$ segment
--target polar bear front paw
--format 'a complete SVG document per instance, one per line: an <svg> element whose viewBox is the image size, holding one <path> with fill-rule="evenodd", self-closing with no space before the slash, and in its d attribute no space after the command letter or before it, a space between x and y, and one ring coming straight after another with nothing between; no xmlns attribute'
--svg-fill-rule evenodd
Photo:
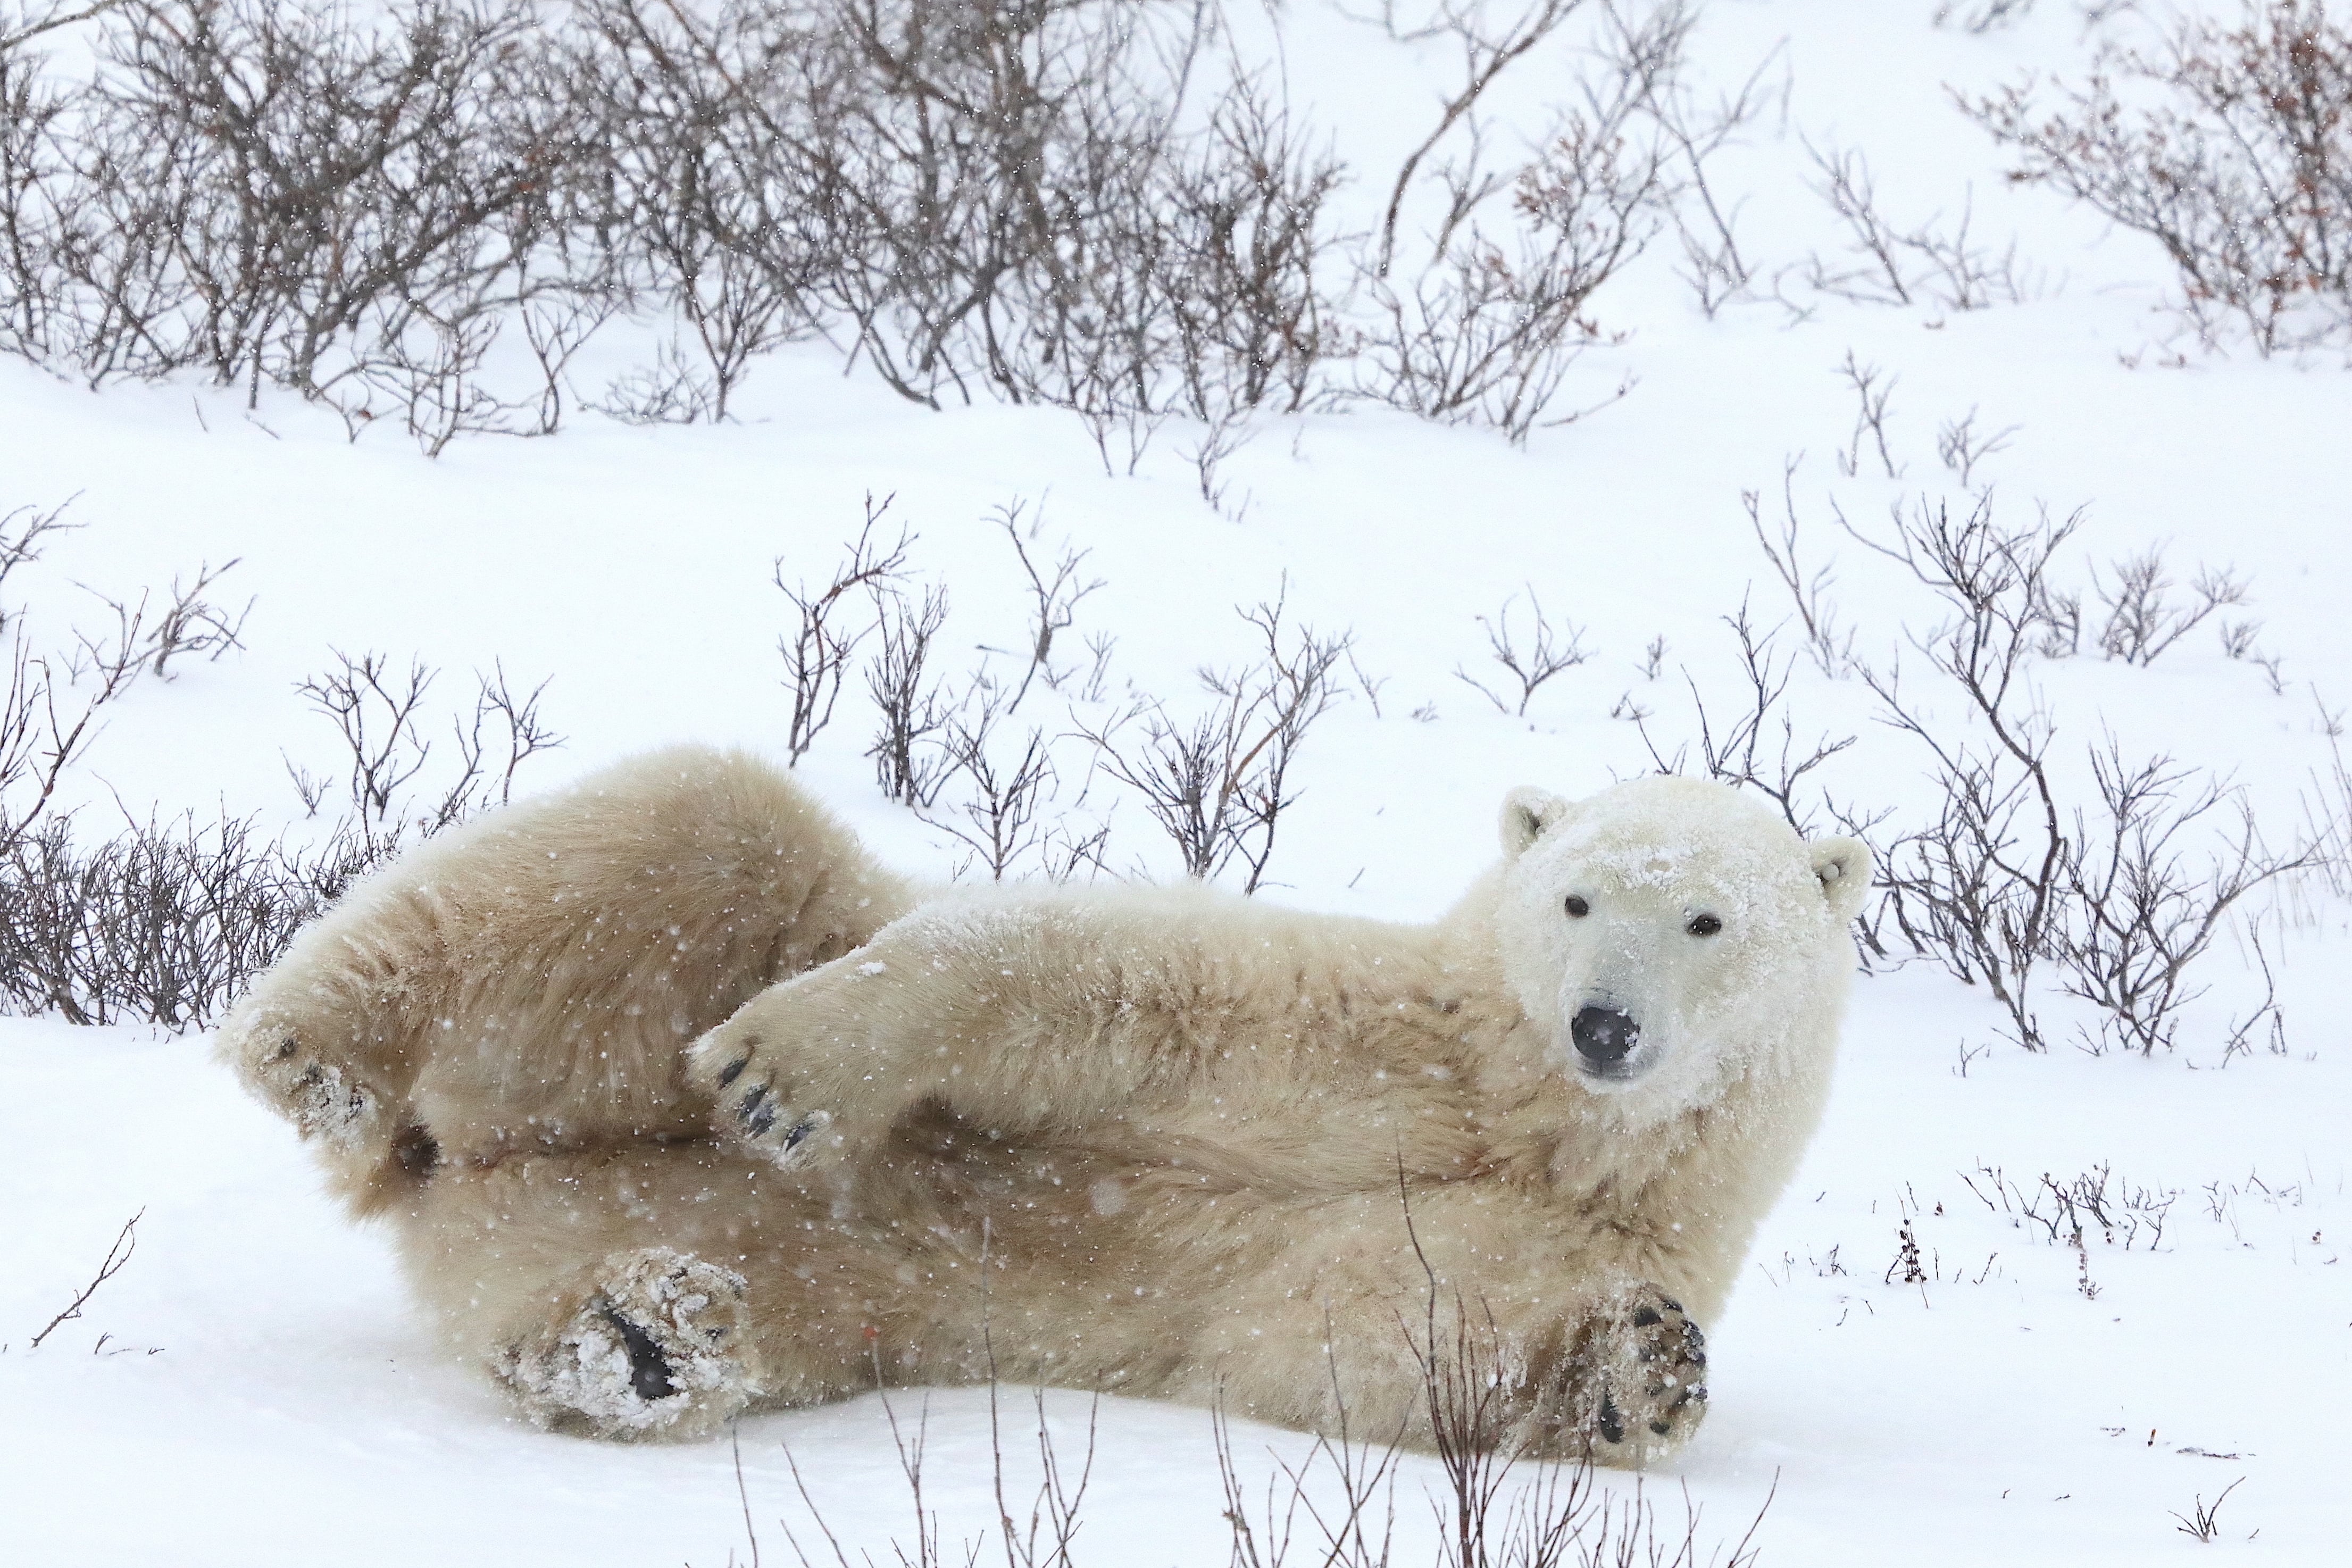
<svg viewBox="0 0 2352 1568"><path fill-rule="evenodd" d="M670 1248L656 1247L610 1259L596 1286L564 1321L504 1347L493 1365L531 1421L551 1429L606 1438L697 1436L715 1429L740 1412L760 1391L741 1357L749 1325L743 1276Z"/></svg>
<svg viewBox="0 0 2352 1568"><path fill-rule="evenodd" d="M688 1078L714 1100L717 1130L782 1165L797 1164L817 1150L844 1145L854 1101L871 1098L876 1075L856 1070L877 1059L856 1016L838 1007L823 973L772 988L695 1043L688 1052Z"/></svg>
<svg viewBox="0 0 2352 1568"><path fill-rule="evenodd" d="M1704 1416L1706 1400L1705 1336L1678 1301L1650 1284L1630 1291L1616 1321L1603 1333L1599 1359L1598 1404L1593 1430L1605 1447L1599 1457L1613 1458L1609 1449L1622 1450L1639 1464L1679 1447Z"/></svg>

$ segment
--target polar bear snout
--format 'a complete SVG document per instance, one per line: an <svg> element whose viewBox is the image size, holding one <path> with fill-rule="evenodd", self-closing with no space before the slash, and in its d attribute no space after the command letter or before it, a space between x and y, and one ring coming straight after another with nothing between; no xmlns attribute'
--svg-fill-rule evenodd
<svg viewBox="0 0 2352 1568"><path fill-rule="evenodd" d="M1577 1010L1570 1022L1570 1036L1583 1071L1599 1077L1621 1079L1632 1076L1633 1068L1629 1059L1641 1037L1641 1026L1633 1016L1612 1006L1590 1003Z"/></svg>

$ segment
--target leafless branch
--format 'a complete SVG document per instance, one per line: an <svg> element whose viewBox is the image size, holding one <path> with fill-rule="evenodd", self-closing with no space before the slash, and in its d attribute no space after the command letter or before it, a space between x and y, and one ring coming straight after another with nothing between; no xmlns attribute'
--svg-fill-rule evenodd
<svg viewBox="0 0 2352 1568"><path fill-rule="evenodd" d="M1483 616L1475 617L1487 635L1492 660L1507 670L1521 688L1517 693L1499 693L1457 667L1454 676L1488 699L1498 711L1522 718L1537 690L1556 675L1587 662L1591 656L1583 645L1583 630L1566 619L1555 625L1545 613L1531 584L1525 588L1535 623L1532 644L1522 648L1510 623L1511 608L1517 596L1508 599L1492 620Z"/></svg>
<svg viewBox="0 0 2352 1568"><path fill-rule="evenodd" d="M62 1323L80 1318L82 1309L100 1288L119 1273L136 1251L136 1226L144 1213L143 1208L125 1222L93 1279L76 1295L72 1301L31 1339L28 1348L37 1349Z"/></svg>
<svg viewBox="0 0 2352 1568"><path fill-rule="evenodd" d="M870 597L902 575L913 536L902 528L897 542L886 550L875 541L874 530L888 512L896 496L886 496L877 502L868 491L860 532L846 559L820 588L803 580L794 586L785 584L783 558L776 561L773 580L796 610L797 625L790 638L778 640L793 705L787 736L789 762L795 766L830 721L849 665L850 657L872 626L844 627L839 618L849 602L862 592Z"/></svg>

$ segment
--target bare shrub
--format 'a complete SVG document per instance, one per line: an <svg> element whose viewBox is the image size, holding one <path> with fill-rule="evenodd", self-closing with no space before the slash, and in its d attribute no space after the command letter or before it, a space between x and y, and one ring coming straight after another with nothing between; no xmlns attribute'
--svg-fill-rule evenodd
<svg viewBox="0 0 2352 1568"><path fill-rule="evenodd" d="M1937 718L1906 689L1898 663L1883 671L1857 665L1891 725L1921 743L1930 758L1938 813L1934 822L1901 833L1881 859L1888 913L1913 950L1932 954L1964 983L1983 982L2008 1015L2013 1037L2031 1049L2042 1046L2027 986L2037 964L2050 954L2068 853L2064 815L2049 761L2053 729L2026 674L2030 659L2043 645L2053 560L2081 524L2080 513L2054 522L2044 513L2024 526L2002 522L1988 496L1962 515L1933 500L1891 511L1894 542L1882 544L1849 528L1852 537L1903 565L1937 597L1948 619L1911 644L1960 695L1982 741Z"/></svg>
<svg viewBox="0 0 2352 1568"><path fill-rule="evenodd" d="M1858 150L1815 147L1809 142L1804 145L1818 174L1815 188L1847 229L1847 255L1859 265L1832 263L1815 254L1803 265L1804 282L1815 291L1858 302L1904 306L1932 304L1958 311L2022 302L2032 291L2018 270L2015 240L1996 256L1972 241L1973 197L1969 192L1954 228L1941 229L1941 212L1915 226L1902 227L1882 212L1867 161Z"/></svg>
<svg viewBox="0 0 2352 1568"><path fill-rule="evenodd" d="M1581 101L1561 112L1558 132L1537 158L1509 177L1486 167L1476 103L1498 75L1560 26L1584 0L1538 0L1497 33L1475 6L1444 7L1432 29L1454 41L1462 52L1465 84L1444 106L1437 127L1406 159L1393 189L1368 282L1376 310L1358 384L1360 395L1441 421L1488 423L1518 442L1543 423L1570 369L1586 348L1610 340L1585 310L1591 295L1648 247L1674 195L1671 163L1678 141L1658 128L1658 108L1679 70L1694 13L1682 3L1661 4L1636 24L1609 9L1601 61L1580 83ZM1433 173L1444 206L1418 268L1398 268L1399 215L1428 154L1459 126L1467 150ZM1507 185L1515 221L1504 239L1479 226L1475 213Z"/></svg>
<svg viewBox="0 0 2352 1568"><path fill-rule="evenodd" d="M880 647L866 669L867 690L879 714L879 727L866 754L876 763L877 782L888 798L916 808L929 806L945 777L942 760L930 754L929 739L943 729L951 710L926 673L934 640L944 625L949 606L945 588L926 587L919 602L910 603L906 595L887 587L876 590Z"/></svg>
<svg viewBox="0 0 2352 1568"><path fill-rule="evenodd" d="M1559 673L1587 662L1591 656L1583 645L1583 630L1564 618L1556 624L1544 611L1531 584L1525 589L1534 624L1530 642L1522 647L1520 635L1513 630L1510 616L1517 595L1507 601L1494 618L1475 617L1487 635L1492 661L1502 667L1518 686L1517 691L1497 691L1457 666L1454 676L1484 695L1499 712L1523 718L1537 690Z"/></svg>
<svg viewBox="0 0 2352 1568"><path fill-rule="evenodd" d="M1194 416L1218 424L1238 411L1266 407L1288 414L1327 400L1324 363L1352 351L1350 335L1335 320L1338 305L1330 275L1339 237L1328 223L1325 204L1344 181L1344 166L1334 154L1311 149L1306 132L1256 77L1243 72L1212 114L1207 136L1188 158L1172 163L1158 205L1170 234L1163 285L1181 406Z"/></svg>
<svg viewBox="0 0 2352 1568"><path fill-rule="evenodd" d="M2010 438L2020 432L2021 426L2008 426L1998 431L1980 432L1975 427L1979 410L1972 406L1966 416L1943 422L1939 427L1937 442L1938 458L1948 470L1955 474L1963 489L1970 486L1976 467L2007 448Z"/></svg>
<svg viewBox="0 0 2352 1568"><path fill-rule="evenodd" d="M1006 1439L992 1349L988 1350L992 1495L996 1510L997 1545L1008 1568L1075 1568L1074 1548L1097 1446L1100 1395L1090 1405L1082 1450L1074 1464L1063 1457L1046 1417L1045 1390L1032 1390L1040 1478L1021 1518L1008 1486ZM924 1397L912 1421L903 1421L885 1380L878 1349L874 1358L875 1379L915 1524L912 1542L893 1538L891 1552L902 1568L944 1568L960 1559L963 1568L971 1568L989 1543L987 1532L961 1543L960 1554L948 1551L941 1538L939 1513L926 1502L926 1452L929 1436L929 1398ZM835 1568L852 1568L852 1558L825 1516L788 1445L783 1453L796 1489ZM751 1564L757 1568L761 1548L743 1478L739 1441L734 1453L735 1474ZM802 1568L816 1568L812 1551L785 1525L786 1541Z"/></svg>
<svg viewBox="0 0 2352 1568"><path fill-rule="evenodd" d="M2315 863L2316 846L2281 855L2267 849L2242 797L2221 783L2198 777L2164 756L2128 763L2112 741L2092 758L2098 800L2095 813L2077 812L2066 865L2066 917L2056 925L2053 942L2065 990L2101 1009L2101 1035L2095 1050L2111 1042L2145 1055L2173 1047L2183 1010L2203 992L2189 982L2189 969L2209 950L2231 908L2255 888ZM2188 847L2207 817L2233 812L2234 826L2208 852L2192 858Z"/></svg>
<svg viewBox="0 0 2352 1568"><path fill-rule="evenodd" d="M1045 732L1031 727L1016 751L1002 755L993 742L1001 721L1012 711L1013 704L995 683L982 676L942 722L940 748L944 753L943 784L961 777L966 792L951 811L930 811L929 802L918 803L925 820L960 840L993 880L1001 881L1026 855L1043 850L1052 825L1040 819L1043 808L1051 802L1056 776Z"/></svg>
<svg viewBox="0 0 2352 1568"><path fill-rule="evenodd" d="M1802 633L1805 654L1825 678L1837 679L1848 673L1853 664L1855 629L1841 623L1840 614L1829 594L1836 581L1834 565L1827 561L1808 570L1801 558L1801 523L1793 494L1793 480L1799 464L1793 458L1784 463L1781 521L1769 531L1762 516L1760 492L1743 490L1742 502L1758 543L1792 602ZM1663 637L1654 644L1643 674L1654 681L1662 667L1664 648Z"/></svg>
<svg viewBox="0 0 2352 1568"><path fill-rule="evenodd" d="M341 853L295 854L236 817L202 826L195 818L124 820L121 830L93 840L58 802L110 716L142 679L168 673L173 657L226 652L240 623L204 596L226 568L200 570L193 589L175 581L160 615L151 593L121 602L97 595L115 622L106 635L70 630L68 652L37 651L21 613L0 605L0 664L7 678L0 697L0 1005L21 1014L54 1014L80 1025L140 1020L176 1026L209 1021L319 906L316 871ZM39 557L45 539L66 527L61 510L21 509L0 519L0 582Z"/></svg>
<svg viewBox="0 0 2352 1568"><path fill-rule="evenodd" d="M505 428L506 403L485 391L478 374L505 310L525 296L523 260L546 226L536 212L564 158L544 52L524 45L536 23L521 5L467 5L424 0L381 26L294 0L134 0L100 42L104 70L50 124L55 159L37 188L19 192L16 223L45 214L56 311L47 352L73 363L90 384L200 367L222 385L283 385L334 405L357 427L396 410L430 450L464 430Z"/></svg>
<svg viewBox="0 0 2352 1568"><path fill-rule="evenodd" d="M795 766L831 721L854 650L872 628L871 623L847 626L843 619L853 600L871 600L902 575L913 536L902 528L896 542L886 549L875 540L874 529L887 515L896 497L887 495L878 501L868 492L861 531L845 559L819 587L803 579L795 585L785 584L783 559L775 562L774 581L795 609L795 630L778 643L792 701L787 737L788 761Z"/></svg>
<svg viewBox="0 0 2352 1568"><path fill-rule="evenodd" d="M2094 1230L2105 1245L2153 1251L2160 1248L2171 1205L2181 1195L2179 1189L2141 1187L2115 1178L2110 1164L2103 1163L2074 1177L2062 1180L2046 1171L2032 1187L2011 1180L2000 1167L1980 1164L1960 1179L1989 1211L2001 1215L2016 1228L2040 1228L2053 1246L2080 1246Z"/></svg>
<svg viewBox="0 0 2352 1568"><path fill-rule="evenodd" d="M248 817L131 816L101 837L58 802L110 713L142 678L170 679L173 658L217 656L236 647L242 620L208 599L226 568L199 568L193 585L118 600L97 595L114 621L105 634L72 630L68 653L35 652L21 614L0 612L0 649L8 682L0 698L0 1006L93 1025L139 1020L177 1028L210 1023L350 881L410 841L509 798L522 761L562 742L538 717L541 688L519 694L499 668L482 679L472 711L453 724L455 764L437 790L412 795L434 748L424 733L424 703L434 672L415 663L404 677L381 656L337 657L339 667L304 682L299 689L334 722L342 743L350 816L307 845L264 835ZM63 526L60 513L20 510L0 520L0 581L38 556L43 539ZM330 785L289 763L306 805L315 816Z"/></svg>
<svg viewBox="0 0 2352 1568"><path fill-rule="evenodd" d="M1725 619L1736 637L1747 690L1745 702L1720 731L1695 679L1685 670L1697 727L1698 770L1717 782L1754 790L1769 799L1796 831L1809 835L1814 830L1808 777L1856 743L1852 734L1833 740L1824 734L1801 744L1785 699L1794 656L1776 657L1773 634L1757 629L1744 603L1737 614ZM1664 754L1647 729L1646 713L1633 719L1654 766L1664 773L1683 773L1692 763L1685 746Z"/></svg>
<svg viewBox="0 0 2352 1568"><path fill-rule="evenodd" d="M1936 960L1964 983L1983 983L2006 1014L2010 1037L2032 1050L2046 1046L2032 999L2041 978L2098 1009L2090 1048L2170 1049L2186 1009L2203 991L2191 977L2231 911L2248 892L2327 858L2326 828L2284 852L2266 847L2237 787L2159 757L2133 762L2112 739L2088 754L2089 797L2065 784L2053 759L2057 728L2032 682L2033 661L2075 654L2084 636L2082 594L2061 585L2056 564L2082 518L2003 521L1988 491L1964 511L1931 498L1890 510L1891 539L1874 539L1837 517L1850 537L1901 566L1936 601L1944 619L1908 640L1931 672L1926 692L1896 659L1882 667L1853 657L1850 637L1827 641L1842 664L1823 660L1827 567L1807 574L1799 564L1800 523L1792 500L1777 533L1750 520L1826 673L1851 668L1876 697L1880 720L1918 744L1929 764L1933 817L1904 823L1880 854L1880 903L1864 916L1861 934L1874 959L1895 957L1891 942ZM1786 687L1787 664L1776 666L1743 615L1734 619L1753 701L1719 743L1696 689L1702 760L1711 775L1760 788L1801 828L1794 786L1850 742L1799 747L1783 711L1778 768L1759 768L1759 737ZM2093 574L2094 593L2107 610L2095 639L2110 657L2145 666L2245 590L2230 573L2201 573L2192 603L2175 602L2158 552L2126 561L2111 585ZM1863 820L1822 798L1845 830L1867 836L1887 817Z"/></svg>
<svg viewBox="0 0 2352 1568"><path fill-rule="evenodd" d="M818 171L804 155L814 111L845 66L817 7L730 3L697 16L677 6L646 7L636 0L586 0L578 12L589 37L571 44L587 122L609 137L600 173L601 222L613 267L631 298L657 300L683 323L699 353L691 365L674 347L606 392L602 407L635 423L723 419L753 357L820 331L817 279L839 260L824 230Z"/></svg>
<svg viewBox="0 0 2352 1568"><path fill-rule="evenodd" d="M100 384L196 370L247 395L278 385L334 408L352 435L398 423L432 454L469 433L548 434L583 402L570 380L581 348L624 315L653 330L646 354L584 405L635 422L727 419L761 356L818 337L904 396L931 408L986 397L1071 408L1095 434L1108 468L1129 469L1169 418L1203 421L1202 493L1230 511L1213 470L1253 410L1295 412L1360 395L1525 437L1575 416L1554 406L1580 353L1620 338L1595 323L1589 299L1673 222L1704 308L1712 312L1752 274L1706 164L1759 110L1761 77L1704 102L1680 75L1694 0L1620 8L1605 0L1532 0L1511 19L1449 0L1427 30L1459 50L1464 79L1398 173L1378 234L1351 247L1330 207L1347 165L1285 101L1280 73L1239 59L1219 8L1118 0L726 0L707 7L600 0L550 14L523 0L408 0L386 16L317 0L122 0L10 32L97 17L98 77L52 81L27 53L0 53L0 347ZM1494 81L1576 16L1595 19L1601 47L1535 158L1490 166L1478 106ZM1424 196L1444 210L1427 236L1402 226Z"/></svg>
<svg viewBox="0 0 2352 1568"><path fill-rule="evenodd" d="M2112 583L2093 574L2093 593L2107 611L2095 640L2105 657L2138 666L2149 665L2221 608L2246 604L2249 588L2230 570L2201 567L2190 586L2190 602L2176 603L2171 595L2176 585L2166 574L2162 548L2153 548L2114 563Z"/></svg>
<svg viewBox="0 0 2352 1568"><path fill-rule="evenodd" d="M1708 162L1761 114L1767 102L1764 80L1780 51L1777 47L1734 92L1719 93L1712 103L1702 104L1678 77L1661 85L1652 110L1659 128L1679 156L1671 216L1685 258L1681 275L1692 289L1703 314L1711 321L1726 303L1748 291L1755 274L1754 261L1740 248L1736 227L1744 199L1727 207L1708 175Z"/></svg>
<svg viewBox="0 0 2352 1568"><path fill-rule="evenodd" d="M1838 457L1839 470L1850 479L1861 472L1865 435L1871 439L1886 479L1901 479L1903 470L1892 457L1886 426L1891 394L1899 378L1890 377L1877 365L1862 365L1850 349L1838 372L1853 390L1857 404L1855 423L1848 446Z"/></svg>
<svg viewBox="0 0 2352 1568"><path fill-rule="evenodd" d="M1961 107L2021 160L2014 178L2046 184L2162 246L2181 283L2180 310L2209 347L2218 345L2225 321L2236 321L2263 355L2352 340L2352 36L2315 0L2249 0L2236 24L2189 13L2179 17L2154 53L2103 44L2089 78L2080 87L2055 85L2056 107L2044 107L2040 84L2030 79Z"/></svg>
<svg viewBox="0 0 2352 1568"><path fill-rule="evenodd" d="M320 910L341 872L341 845L310 855L258 835L249 821L229 818L205 826L190 814L173 821L126 821L121 830L85 847L77 841L72 818L54 817L17 842L0 865L0 992L12 1010L29 1015L56 1014L72 1024L99 1025L139 1021L180 1027L207 1024L281 952L299 927Z"/></svg>
<svg viewBox="0 0 2352 1568"><path fill-rule="evenodd" d="M436 744L426 733L425 700L438 673L416 658L402 673L380 652L352 657L336 651L335 667L299 682L298 690L339 732L352 829L372 859L384 858L404 846L509 800L517 770L529 757L564 742L543 723L537 708L548 682L520 694L510 687L500 665L478 679L478 688L470 715L451 720L456 767L419 798L409 788L425 773ZM320 791L307 774L289 763L299 793L314 810Z"/></svg>
<svg viewBox="0 0 2352 1568"><path fill-rule="evenodd" d="M1076 604L1106 585L1102 579L1080 580L1079 572L1089 552L1064 546L1048 570L1042 570L1028 550L1043 525L1042 510L1029 523L1025 539L1022 524L1026 504L1017 500L995 512L995 520L1013 545L1031 593L1028 659L1018 685L1004 707L1007 713L1017 710L1033 680L1042 672L1049 688L1059 688L1066 672L1056 670L1051 662L1055 636L1074 626Z"/></svg>
<svg viewBox="0 0 2352 1568"><path fill-rule="evenodd" d="M198 653L213 658L236 647L246 611L231 613L213 604L205 595L236 562L219 568L200 567L191 587L176 579L158 611L155 595L142 591L133 602L93 595L113 617L110 634L69 630L71 647L61 651L36 651L19 610L0 600L0 668L7 684L0 693L0 854L6 854L43 818L64 779L93 744L111 711L144 674L166 677L173 658ZM0 517L0 590L13 573L38 559L48 537L72 528L60 507L45 511L22 507Z"/></svg>
<svg viewBox="0 0 2352 1568"><path fill-rule="evenodd" d="M1312 725L1344 694L1338 677L1353 638L1349 633L1320 637L1310 627L1286 628L1283 599L1240 613L1261 637L1260 658L1236 670L1199 672L1213 703L1190 723L1175 720L1156 701L1093 727L1077 727L1109 772L1140 796L1146 810L1178 850L1186 876L1206 880L1238 860L1246 868L1243 891L1253 894L1263 881L1283 813L1297 797L1288 783L1289 770ZM1119 733L1129 721L1141 723L1141 742L1122 742Z"/></svg>

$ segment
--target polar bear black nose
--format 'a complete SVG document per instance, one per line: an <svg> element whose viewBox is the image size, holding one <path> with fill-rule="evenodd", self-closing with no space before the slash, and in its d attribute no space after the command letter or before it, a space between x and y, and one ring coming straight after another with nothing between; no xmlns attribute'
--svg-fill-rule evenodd
<svg viewBox="0 0 2352 1568"><path fill-rule="evenodd" d="M1571 1019L1571 1038L1578 1052L1592 1066L1605 1069L1617 1066L1633 1049L1640 1037L1640 1026L1634 1019L1615 1009L1596 1005L1584 1006Z"/></svg>

